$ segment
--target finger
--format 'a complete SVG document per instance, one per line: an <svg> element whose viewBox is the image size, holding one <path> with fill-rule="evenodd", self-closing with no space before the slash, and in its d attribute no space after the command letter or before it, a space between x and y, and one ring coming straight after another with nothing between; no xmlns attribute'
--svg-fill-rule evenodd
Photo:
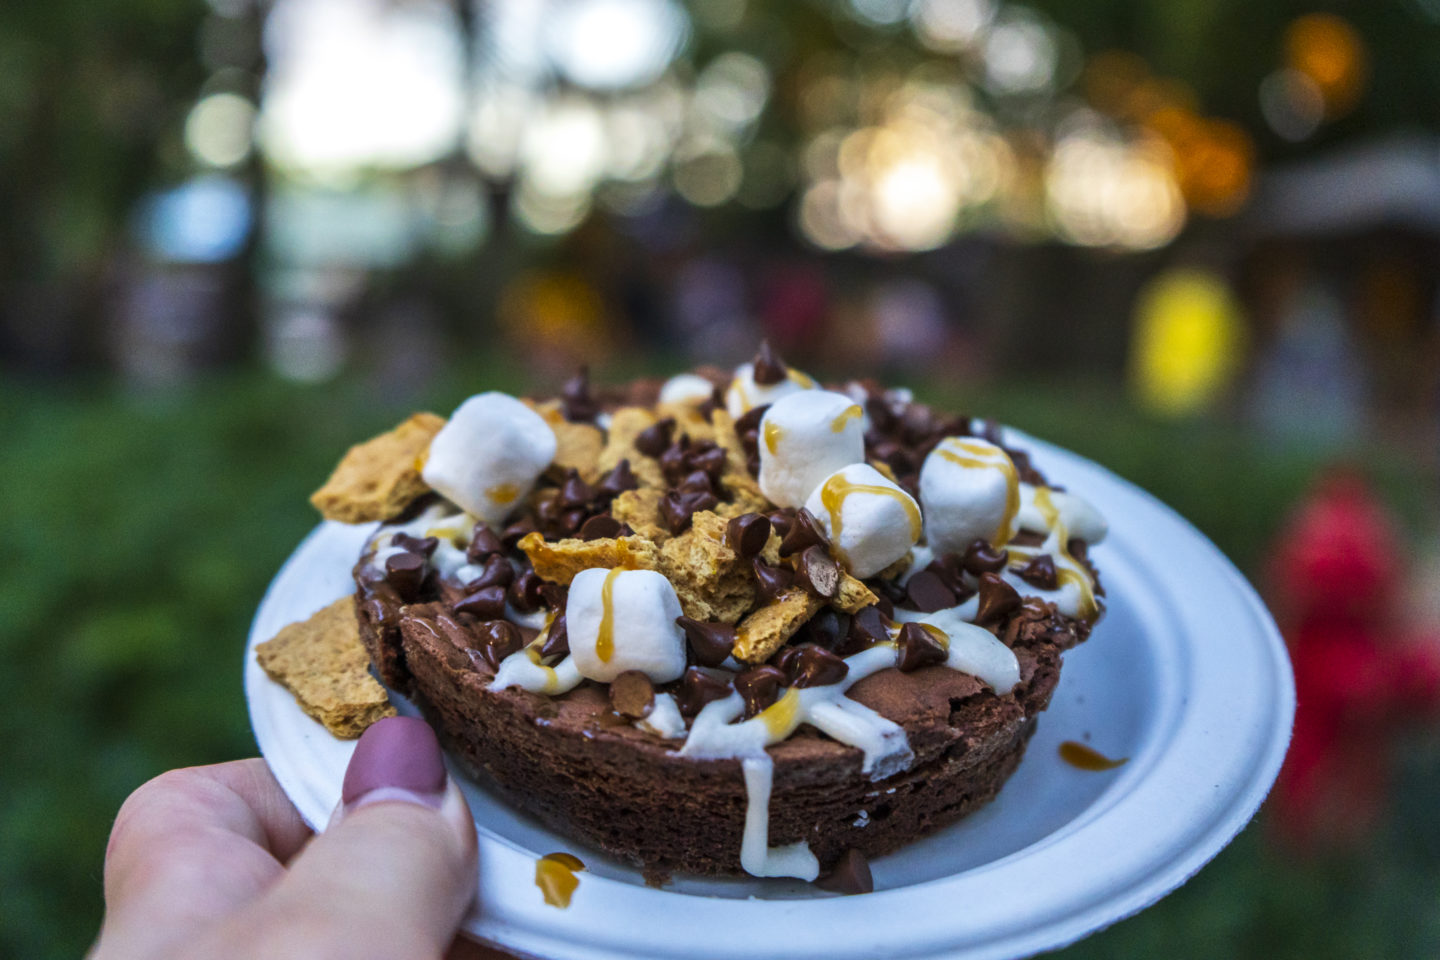
<svg viewBox="0 0 1440 960"><path fill-rule="evenodd" d="M249 938L246 956L334 956L362 960L366 958L436 958L442 956L474 894L476 846L473 821L458 787L447 779L434 733L422 720L400 717L379 721L364 733L347 770L343 807L337 819L294 860L286 876L220 935L218 943L235 943L240 935Z"/></svg>
<svg viewBox="0 0 1440 960"><path fill-rule="evenodd" d="M255 898L283 874L282 862L295 854L310 832L284 795L263 761L257 759L168 772L146 783L128 798L116 818L107 849L105 865L106 912L98 957L157 956Z"/></svg>

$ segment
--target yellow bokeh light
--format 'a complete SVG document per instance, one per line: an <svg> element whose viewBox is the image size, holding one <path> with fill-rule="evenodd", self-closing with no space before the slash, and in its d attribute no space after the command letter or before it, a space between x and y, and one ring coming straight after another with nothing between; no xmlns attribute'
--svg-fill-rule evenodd
<svg viewBox="0 0 1440 960"><path fill-rule="evenodd" d="M1163 274L1148 284L1137 301L1130 366L1131 382L1137 401L1152 413L1174 417L1194 414L1214 406L1230 386L1241 366L1246 335L1239 309L1224 281L1210 272L1180 267Z"/></svg>

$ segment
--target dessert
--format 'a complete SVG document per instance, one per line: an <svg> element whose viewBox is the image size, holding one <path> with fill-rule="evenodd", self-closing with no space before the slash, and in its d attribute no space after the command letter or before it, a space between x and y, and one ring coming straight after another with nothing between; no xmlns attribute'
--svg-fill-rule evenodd
<svg viewBox="0 0 1440 960"><path fill-rule="evenodd" d="M316 503L333 520L381 520L354 568L359 632L381 681L416 701L455 755L513 802L562 832L662 876L672 871L794 877L845 886L847 878L869 878L863 858L888 852L991 801L1018 763L1059 678L1062 652L1085 639L1103 611L1103 592L1088 552L1107 533L1104 518L1081 496L1049 484L993 422L942 416L909 395L866 381L825 388L763 349L730 375L711 369L604 391L580 374L555 399L521 400L491 392L467 399L418 451L413 435L436 425L428 414L357 450L392 450L391 458L350 454ZM393 487L418 488L404 504Z"/></svg>

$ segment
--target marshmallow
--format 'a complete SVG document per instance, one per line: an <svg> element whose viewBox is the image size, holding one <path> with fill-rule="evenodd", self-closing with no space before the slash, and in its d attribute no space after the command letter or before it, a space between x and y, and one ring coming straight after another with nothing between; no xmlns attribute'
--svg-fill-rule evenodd
<svg viewBox="0 0 1440 960"><path fill-rule="evenodd" d="M805 503L805 508L817 517L852 575L861 578L872 576L907 554L920 537L922 524L919 506L912 497L874 468L865 463L855 463L835 471L816 487Z"/></svg>
<svg viewBox="0 0 1440 960"><path fill-rule="evenodd" d="M589 679L608 683L625 671L642 670L653 682L662 683L679 678L686 668L686 645L684 631L674 622L683 612L676 594L669 581L657 571L592 568L580 572L571 581L566 610L570 652L580 673Z"/></svg>
<svg viewBox="0 0 1440 960"><path fill-rule="evenodd" d="M927 542L936 554L964 551L978 538L1001 547L1013 537L1020 503L1018 474L1008 455L998 446L974 437L950 437L942 441L927 457L920 472L919 491L924 510Z"/></svg>
<svg viewBox="0 0 1440 960"><path fill-rule="evenodd" d="M783 397L798 392L814 388L815 384L813 379L797 369L789 368L787 377L778 383L765 385L756 383L753 374L753 364L745 363L736 368L734 377L726 392L726 407L731 416L738 419L752 408L771 404Z"/></svg>
<svg viewBox="0 0 1440 960"><path fill-rule="evenodd" d="M861 426L862 409L845 395L821 390L803 390L776 401L766 412L761 422L759 448L760 459L759 486L766 497L781 507L800 507L823 480L839 468L864 461L864 435Z"/></svg>
<svg viewBox="0 0 1440 960"><path fill-rule="evenodd" d="M421 475L427 484L457 505L492 526L498 526L532 488L539 475L548 467L556 453L556 436L542 416L513 397L497 392L488 392L466 399L432 440Z"/></svg>
<svg viewBox="0 0 1440 960"><path fill-rule="evenodd" d="M1037 488L1023 482L1020 486L1021 506L1016 521L1020 528L1039 533L1048 533L1056 519L1065 528L1068 538L1076 538L1093 545L1104 540L1108 533L1108 523L1098 509L1077 494L1045 488ZM1046 490L1044 495L1039 494L1040 489Z"/></svg>
<svg viewBox="0 0 1440 960"><path fill-rule="evenodd" d="M691 373L681 373L667 380L661 389L659 396L659 404L699 404L709 399L714 391L714 385L704 377Z"/></svg>

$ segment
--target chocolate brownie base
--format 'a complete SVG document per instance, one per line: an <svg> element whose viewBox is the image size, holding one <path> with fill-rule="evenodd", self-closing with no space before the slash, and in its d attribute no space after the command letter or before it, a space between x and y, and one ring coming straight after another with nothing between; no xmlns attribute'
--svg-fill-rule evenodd
<svg viewBox="0 0 1440 960"><path fill-rule="evenodd" d="M406 685L454 753L496 786L511 802L563 833L653 872L678 870L701 874L737 874L747 797L739 760L697 760L677 755L681 740L667 741L624 723L611 712L603 687L587 683L563 696L547 697L518 690L490 691L491 668L437 630L431 617L443 606L423 604L405 608L399 619L399 650L392 649L395 631L361 613L362 631L377 663L402 664L413 681ZM990 802L1013 771L1058 680L1062 651L1082 639L1088 628L1036 603L1027 603L999 633L1018 655L1022 682L1012 693L999 697L970 675L937 666L908 673L888 669L854 684L849 695L904 727L916 757L909 770L876 782L860 773L861 751L828 739L808 726L768 749L775 766L770 811L770 845L806 841L822 864L831 863L850 847L872 856L891 851Z"/></svg>

